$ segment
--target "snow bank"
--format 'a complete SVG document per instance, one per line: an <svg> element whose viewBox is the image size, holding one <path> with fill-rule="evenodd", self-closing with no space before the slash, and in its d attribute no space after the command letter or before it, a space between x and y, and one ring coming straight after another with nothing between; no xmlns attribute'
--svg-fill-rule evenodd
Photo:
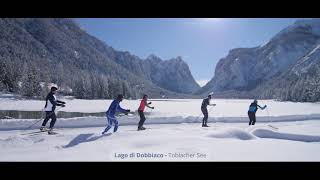
<svg viewBox="0 0 320 180"><path fill-rule="evenodd" d="M248 132L245 131L245 130L238 128L227 128L229 129L220 130L208 134L207 137L216 138L232 138L242 140L250 140L256 138L253 135Z"/></svg>
<svg viewBox="0 0 320 180"><path fill-rule="evenodd" d="M309 135L295 134L285 133L275 132L271 130L265 129L257 129L253 130L252 134L260 138L268 138L275 139L290 140L294 141L311 142L320 142L320 136L313 136Z"/></svg>
<svg viewBox="0 0 320 180"><path fill-rule="evenodd" d="M63 119L61 118L57 120L55 127L60 128L74 128L95 127L99 127L106 126L107 121L105 117L79 117L77 118L69 118ZM193 123L202 123L202 116L200 117L191 116L185 117L181 116L169 117L157 117L147 116L146 119L145 124L170 124ZM40 127L42 120L38 119L0 119L0 130L21 130L26 128L37 121L40 121L32 127L33 130ZM320 114L314 114L312 115L297 115L287 116L265 117L257 117L257 124L264 122L264 123L281 122L290 122L312 120L320 120ZM208 120L209 123L248 123L248 117L210 117ZM137 125L139 121L139 115L132 116L122 116L118 118L119 124L122 125Z"/></svg>

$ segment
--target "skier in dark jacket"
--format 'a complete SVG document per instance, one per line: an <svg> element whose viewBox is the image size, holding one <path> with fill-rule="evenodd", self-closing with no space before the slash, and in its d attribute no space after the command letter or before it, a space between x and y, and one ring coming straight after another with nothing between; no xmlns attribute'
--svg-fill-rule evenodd
<svg viewBox="0 0 320 180"><path fill-rule="evenodd" d="M202 123L202 127L210 127L207 124L208 116L208 112L207 108L208 104L210 106L216 106L216 104L210 104L210 101L212 97L212 94L209 94L207 98L203 99L201 107L201 110L204 116Z"/></svg>
<svg viewBox="0 0 320 180"><path fill-rule="evenodd" d="M53 129L54 125L56 121L56 116L55 112L56 106L66 107L65 106L65 102L57 100L55 95L58 89L57 87L51 87L51 91L48 94L46 98L46 102L45 107L46 116L44 120L40 129L41 132L47 131L46 127L45 129L46 123L47 123L49 119L51 119L50 126L48 133L49 134L54 134Z"/></svg>
<svg viewBox="0 0 320 180"><path fill-rule="evenodd" d="M140 105L138 109L139 117L140 115L140 120L138 126L138 131L142 130L146 130L145 129L143 126L144 123L146 119L144 113L145 106L147 106L149 108L154 109L154 107L148 106L152 103L151 102L147 103L147 100L148 96L146 95L144 95L142 101L141 99Z"/></svg>
<svg viewBox="0 0 320 180"><path fill-rule="evenodd" d="M112 127L112 124L114 124L114 132L116 132L118 128L118 122L115 116L116 111L117 112L121 112L127 114L131 111L128 109L126 110L120 107L119 103L123 100L123 95L119 94L115 100L113 100L113 101L106 112L107 120L107 128L106 126L105 130L101 133L104 134Z"/></svg>
<svg viewBox="0 0 320 180"><path fill-rule="evenodd" d="M248 113L249 121L249 125L255 125L256 119L256 112L258 109L259 107L262 111L263 110L267 107L266 105L263 107L262 107L258 105L258 101L255 99L251 104L249 107Z"/></svg>

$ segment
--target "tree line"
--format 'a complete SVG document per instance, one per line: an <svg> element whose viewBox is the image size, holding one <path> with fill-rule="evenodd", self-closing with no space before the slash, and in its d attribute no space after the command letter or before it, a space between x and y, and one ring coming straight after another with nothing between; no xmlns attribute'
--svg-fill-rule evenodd
<svg viewBox="0 0 320 180"><path fill-rule="evenodd" d="M22 65L16 61L11 61L4 58L0 58L0 91L4 92L15 93L28 97L37 98L44 98L50 90L52 83L57 85L60 90L60 94L73 96L82 99L112 99L121 93L127 98L137 99L142 95L142 91L127 82L116 77L112 77L101 73L77 69L73 71L69 68L66 72L63 65L61 62L56 65L55 68L51 69L45 66L40 66L32 62L24 62Z"/></svg>

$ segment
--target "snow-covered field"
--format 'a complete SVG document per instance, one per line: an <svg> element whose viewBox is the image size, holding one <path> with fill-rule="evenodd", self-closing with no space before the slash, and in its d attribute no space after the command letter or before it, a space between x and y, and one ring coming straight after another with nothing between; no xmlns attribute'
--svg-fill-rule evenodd
<svg viewBox="0 0 320 180"><path fill-rule="evenodd" d="M119 117L120 128L115 134L111 133L102 136L101 132L106 122L104 117L87 117L64 119L58 119L56 125L58 134L50 136L45 133L39 134L27 134L36 131L35 129L23 130L38 119L6 119L0 120L0 161L320 161L320 103L303 103L281 102L267 100L259 101L261 105L268 104L267 110L257 112L257 122L255 126L248 127L247 109L252 100L233 100L219 99L211 101L218 106L209 109L209 128L202 128L200 123L202 118L200 108L201 100L193 100L183 99L175 100L171 99L166 101L162 100L152 100L152 105L156 107L153 111L147 110L147 119L145 125L148 129L144 131L137 131L138 116L128 117ZM76 100L67 100L67 106L62 110L68 112L104 112L112 100ZM17 100L13 98L0 98L0 110L20 110L37 111L42 109L44 102L33 100ZM125 100L121 103L121 107L136 110L139 104L138 100ZM275 129L267 125L271 125L279 129ZM39 127L39 122L34 128Z"/></svg>

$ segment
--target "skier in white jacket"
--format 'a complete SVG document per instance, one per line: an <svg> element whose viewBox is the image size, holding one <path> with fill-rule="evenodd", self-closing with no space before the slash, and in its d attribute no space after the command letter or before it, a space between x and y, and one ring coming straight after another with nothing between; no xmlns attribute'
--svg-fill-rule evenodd
<svg viewBox="0 0 320 180"><path fill-rule="evenodd" d="M46 131L47 129L45 128L46 124L47 123L49 119L51 119L50 126L48 133L49 134L54 134L53 132L53 128L56 121L56 116L55 112L56 106L60 106L65 107L65 102L57 100L55 95L58 89L57 87L51 87L51 91L48 94L46 98L46 102L45 107L46 116L44 120L40 129L40 131Z"/></svg>

